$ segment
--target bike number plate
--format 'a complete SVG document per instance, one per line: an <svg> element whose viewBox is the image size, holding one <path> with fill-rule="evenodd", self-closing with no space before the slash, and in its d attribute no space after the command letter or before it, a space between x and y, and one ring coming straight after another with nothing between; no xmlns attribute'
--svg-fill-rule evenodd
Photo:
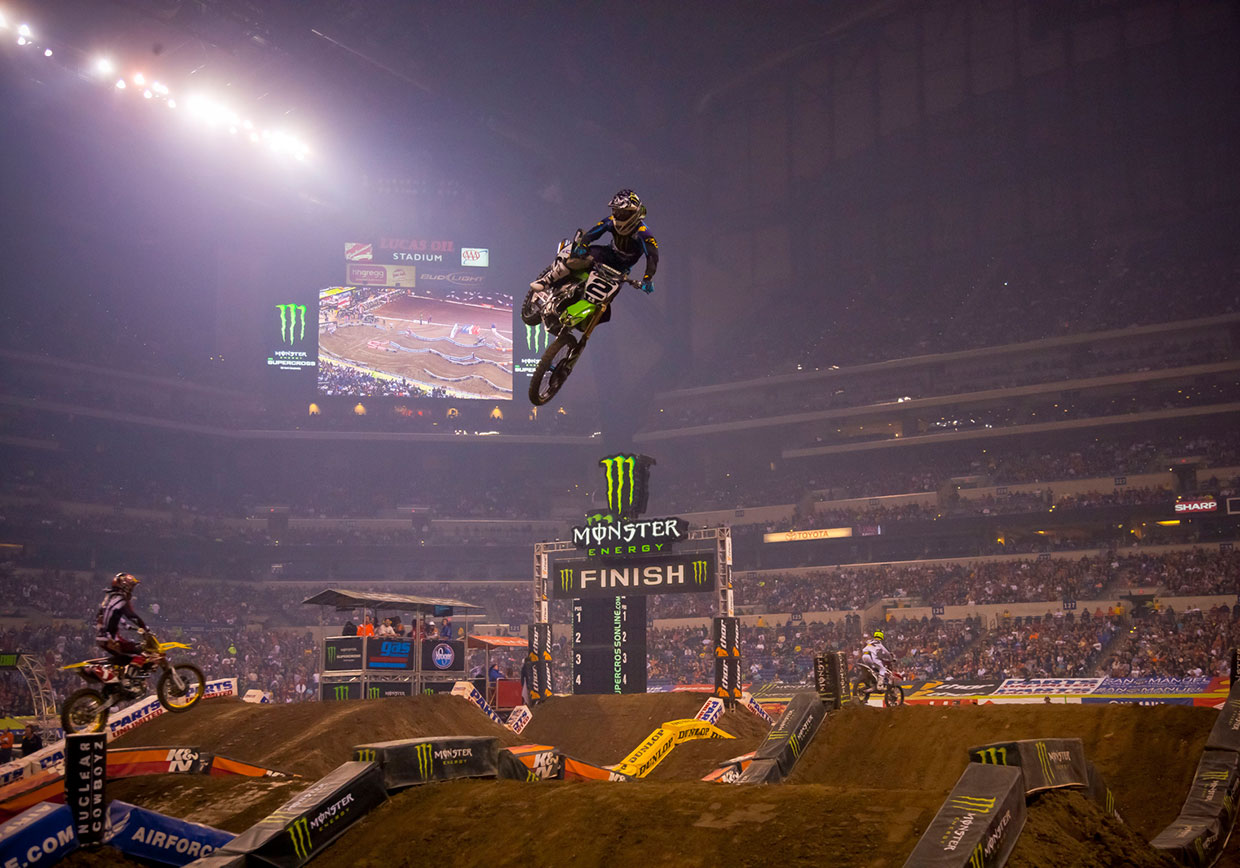
<svg viewBox="0 0 1240 868"><path fill-rule="evenodd" d="M618 288L618 283L614 283L595 272L590 275L584 290L584 297L595 304L601 304L607 302L615 293Z"/></svg>

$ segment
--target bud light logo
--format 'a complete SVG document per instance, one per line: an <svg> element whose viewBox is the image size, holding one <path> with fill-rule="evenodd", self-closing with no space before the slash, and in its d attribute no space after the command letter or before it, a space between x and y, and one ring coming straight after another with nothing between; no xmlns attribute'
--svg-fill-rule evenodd
<svg viewBox="0 0 1240 868"><path fill-rule="evenodd" d="M432 661L437 668L443 670L450 669L453 665L455 661L455 651L449 644L441 643L435 646L432 651Z"/></svg>

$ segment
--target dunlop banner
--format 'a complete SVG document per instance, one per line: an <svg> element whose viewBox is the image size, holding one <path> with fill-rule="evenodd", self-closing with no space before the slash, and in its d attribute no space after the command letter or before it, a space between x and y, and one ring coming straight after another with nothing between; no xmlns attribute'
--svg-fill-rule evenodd
<svg viewBox="0 0 1240 868"><path fill-rule="evenodd" d="M377 763L382 771L384 786L391 791L418 784L462 778L494 777L497 770L499 743L495 737L432 737L359 745L353 749L354 761Z"/></svg>
<svg viewBox="0 0 1240 868"><path fill-rule="evenodd" d="M615 770L630 777L641 778L646 776L662 761L675 745L675 734L663 726L655 730L635 749L615 766Z"/></svg>
<svg viewBox="0 0 1240 868"><path fill-rule="evenodd" d="M280 868L300 868L369 812L386 800L381 771L375 763L346 762L232 840L214 854L245 854L250 856L246 863L270 865Z"/></svg>
<svg viewBox="0 0 1240 868"><path fill-rule="evenodd" d="M813 738L826 715L826 709L814 691L799 691L793 696L772 729L755 752L755 760L772 759L778 763L782 777L787 776Z"/></svg>
<svg viewBox="0 0 1240 868"><path fill-rule="evenodd" d="M1068 786L1089 787L1088 768L1081 739L1035 739L999 743L969 748L969 761L984 764L1018 766L1023 768L1027 795L1044 790Z"/></svg>
<svg viewBox="0 0 1240 868"><path fill-rule="evenodd" d="M945 802L929 825L906 862L904 868L998 868L1006 863L1026 820L1025 785L1022 770L1017 767L970 763Z"/></svg>

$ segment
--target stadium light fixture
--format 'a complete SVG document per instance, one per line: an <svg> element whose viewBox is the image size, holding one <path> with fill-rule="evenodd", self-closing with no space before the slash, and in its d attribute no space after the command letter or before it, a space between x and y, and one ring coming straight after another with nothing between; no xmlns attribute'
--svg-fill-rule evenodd
<svg viewBox="0 0 1240 868"><path fill-rule="evenodd" d="M94 66L96 72L102 76L110 76L115 70L115 66L109 58L101 57L96 59Z"/></svg>
<svg viewBox="0 0 1240 868"><path fill-rule="evenodd" d="M49 57L49 58L53 56L53 51L51 48L47 48L43 52L45 57Z"/></svg>
<svg viewBox="0 0 1240 868"><path fill-rule="evenodd" d="M26 24L24 23L19 26L18 31L19 35L23 37L30 38L32 35L31 28Z"/></svg>
<svg viewBox="0 0 1240 868"><path fill-rule="evenodd" d="M27 39L23 36L19 36L16 41L19 46L23 46L27 44Z"/></svg>
<svg viewBox="0 0 1240 868"><path fill-rule="evenodd" d="M7 21L3 13L0 13L0 29L7 29Z"/></svg>
<svg viewBox="0 0 1240 868"><path fill-rule="evenodd" d="M145 79L144 75L140 71L132 76L132 81L134 85L141 86L145 86Z"/></svg>
<svg viewBox="0 0 1240 868"><path fill-rule="evenodd" d="M166 95L169 93L169 89L159 81L156 81L151 84L151 89L155 94Z"/></svg>
<svg viewBox="0 0 1240 868"><path fill-rule="evenodd" d="M175 99L168 99L167 104L170 109L175 109L177 106Z"/></svg>
<svg viewBox="0 0 1240 868"><path fill-rule="evenodd" d="M143 97L148 100L153 98L153 92L149 89L143 90Z"/></svg>
<svg viewBox="0 0 1240 868"><path fill-rule="evenodd" d="M124 79L118 79L114 87L119 90L126 90L127 85Z"/></svg>

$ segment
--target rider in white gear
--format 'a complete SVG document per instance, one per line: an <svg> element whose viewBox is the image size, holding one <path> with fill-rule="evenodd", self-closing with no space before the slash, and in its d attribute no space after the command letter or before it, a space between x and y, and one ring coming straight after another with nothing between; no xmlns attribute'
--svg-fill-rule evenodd
<svg viewBox="0 0 1240 868"><path fill-rule="evenodd" d="M859 662L873 671L877 680L876 685L885 681L888 675L886 662L894 660L894 655L883 645L884 633L880 630L876 630L871 638L862 649Z"/></svg>

